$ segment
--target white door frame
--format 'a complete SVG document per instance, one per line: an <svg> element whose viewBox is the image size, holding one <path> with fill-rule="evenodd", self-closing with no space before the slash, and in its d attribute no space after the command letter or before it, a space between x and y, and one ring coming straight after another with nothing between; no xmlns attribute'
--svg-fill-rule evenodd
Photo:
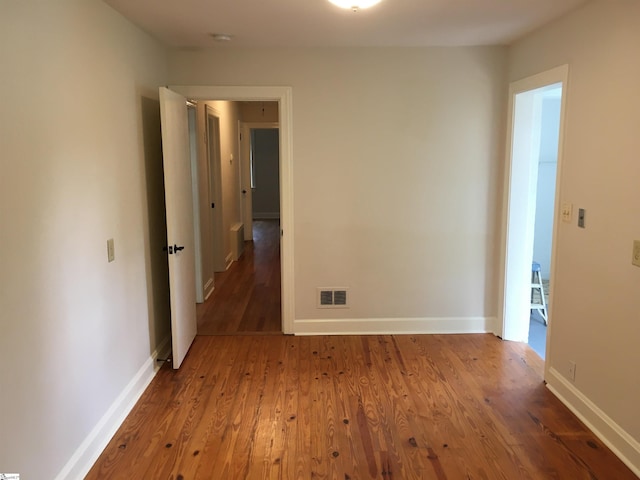
<svg viewBox="0 0 640 480"><path fill-rule="evenodd" d="M296 333L293 331L295 310L294 279L294 260L293 241L294 237L293 224L293 173L292 150L292 87L246 86L171 86L170 88L193 100L260 101L277 101L279 105L280 167L280 213L281 235L281 303L282 329L285 334Z"/></svg>
<svg viewBox="0 0 640 480"><path fill-rule="evenodd" d="M253 238L253 225L252 206L253 190L251 185L250 170L251 155L253 146L251 139L251 130L256 129L279 129L279 122L244 122L240 121L240 128L241 133L240 150L241 161L240 166L240 178L241 208L242 218L245 233L244 240L250 242Z"/></svg>
<svg viewBox="0 0 640 480"><path fill-rule="evenodd" d="M531 271L530 256L522 252L533 248L533 231L531 227L535 222L535 205L531 206L531 200L523 199L531 185L526 171L519 176L514 164L516 98L519 94L557 84L562 84L562 92L556 187L555 192L555 209L553 225L551 262L551 277L555 278L556 260L556 243L558 232L560 196L560 190L562 183L562 166L568 75L568 66L564 65L512 83L509 87L508 121L504 186L501 257L499 305L497 334L506 340L527 341L522 335L522 331L528 331L528 319L526 329L521 328L523 309L529 312ZM547 331L547 346L552 326L550 321ZM555 282L550 285L550 295L552 299ZM518 175L521 182L529 182L529 185L518 184ZM524 211L526 215L525 219L518 218Z"/></svg>

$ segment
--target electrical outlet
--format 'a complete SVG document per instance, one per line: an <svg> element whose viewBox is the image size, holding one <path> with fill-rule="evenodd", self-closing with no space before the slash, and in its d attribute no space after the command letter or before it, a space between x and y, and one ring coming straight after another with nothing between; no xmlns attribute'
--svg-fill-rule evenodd
<svg viewBox="0 0 640 480"><path fill-rule="evenodd" d="M568 374L569 380L574 381L575 381L576 371L576 363L573 361L569 361L568 370Z"/></svg>
<svg viewBox="0 0 640 480"><path fill-rule="evenodd" d="M108 262L113 262L115 259L114 238L107 240L107 246Z"/></svg>
<svg viewBox="0 0 640 480"><path fill-rule="evenodd" d="M565 223L571 223L572 219L572 204L567 202L566 202L562 204L562 208L561 212L562 220Z"/></svg>
<svg viewBox="0 0 640 480"><path fill-rule="evenodd" d="M633 251L632 264L640 267L640 240L635 240L633 246Z"/></svg>

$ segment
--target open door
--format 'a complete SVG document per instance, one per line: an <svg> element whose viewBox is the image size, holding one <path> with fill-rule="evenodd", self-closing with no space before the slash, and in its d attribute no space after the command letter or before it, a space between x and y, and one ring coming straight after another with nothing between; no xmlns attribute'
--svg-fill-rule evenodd
<svg viewBox="0 0 640 480"><path fill-rule="evenodd" d="M504 257L502 303L499 315L502 319L501 337L506 340L528 342L532 300L532 268L538 175L541 143L543 100L548 93L560 90L560 113L557 149L557 180L555 185L554 204L558 205L562 155L563 117L565 98L564 92L567 85L568 67L565 65L512 83L509 88L509 123L508 127L505 178L505 198L503 259ZM555 243L558 227L558 216L553 214L551 241L550 277L555 269ZM550 332L547 328L547 339Z"/></svg>
<svg viewBox="0 0 640 480"><path fill-rule="evenodd" d="M160 96L161 120L167 231L167 247L169 271L173 368L177 369L181 365L196 334L197 329L195 287L195 249L193 223L193 208L191 182L191 170L189 148L188 116L186 98L162 86L159 90Z"/></svg>

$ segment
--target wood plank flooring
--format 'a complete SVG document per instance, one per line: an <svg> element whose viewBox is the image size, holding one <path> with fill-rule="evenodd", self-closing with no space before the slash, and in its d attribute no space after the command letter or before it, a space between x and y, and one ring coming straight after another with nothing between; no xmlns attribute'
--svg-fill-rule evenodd
<svg viewBox="0 0 640 480"><path fill-rule="evenodd" d="M253 242L245 242L245 251L239 260L233 263L227 271L215 274L215 289L209 298L202 304L197 305L198 334L203 335L228 334L274 334L281 333L281 307L280 228L278 220L254 220Z"/></svg>
<svg viewBox="0 0 640 480"><path fill-rule="evenodd" d="M527 345L502 341L491 335L410 335L402 336L198 336L179 371L163 367L86 478L92 479L383 479L509 479L633 479L637 478L547 390L542 382L542 361Z"/></svg>

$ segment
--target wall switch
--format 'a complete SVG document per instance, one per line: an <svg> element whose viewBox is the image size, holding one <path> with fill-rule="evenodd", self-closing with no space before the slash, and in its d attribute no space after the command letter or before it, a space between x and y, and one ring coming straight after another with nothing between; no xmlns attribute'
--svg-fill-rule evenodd
<svg viewBox="0 0 640 480"><path fill-rule="evenodd" d="M633 246L633 251L632 264L640 267L640 240L635 240Z"/></svg>
<svg viewBox="0 0 640 480"><path fill-rule="evenodd" d="M578 218L578 226L581 228L585 228L585 209L581 208L579 209Z"/></svg>
<svg viewBox="0 0 640 480"><path fill-rule="evenodd" d="M113 262L115 259L114 238L107 240L107 246L108 262Z"/></svg>
<svg viewBox="0 0 640 480"><path fill-rule="evenodd" d="M561 211L562 221L565 223L571 223L572 219L572 204L567 202L566 202L562 204L562 208Z"/></svg>
<svg viewBox="0 0 640 480"><path fill-rule="evenodd" d="M575 381L576 369L576 363L573 361L569 361L568 370L568 376L569 380L574 381Z"/></svg>

